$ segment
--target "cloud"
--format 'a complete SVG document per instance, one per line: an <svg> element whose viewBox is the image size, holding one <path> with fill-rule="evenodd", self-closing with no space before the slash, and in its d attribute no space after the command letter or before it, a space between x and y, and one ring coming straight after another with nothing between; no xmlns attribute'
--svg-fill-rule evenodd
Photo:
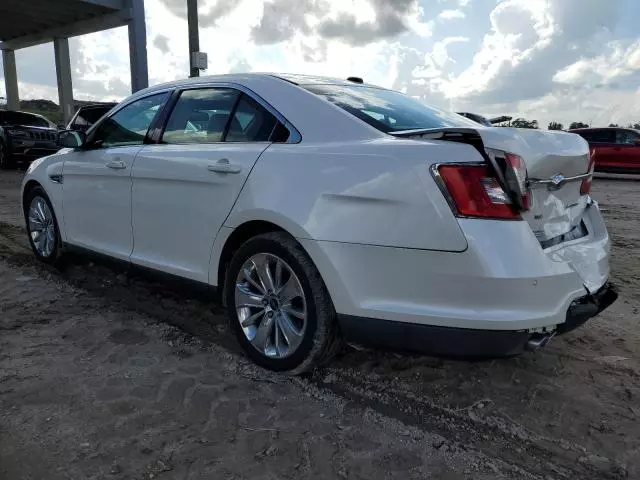
<svg viewBox="0 0 640 480"><path fill-rule="evenodd" d="M448 9L450 10L445 10L441 12L438 16L439 18L444 19L462 19L466 17L465 13L460 10L454 10Z"/></svg>
<svg viewBox="0 0 640 480"><path fill-rule="evenodd" d="M198 2L198 23L201 28L212 27L216 26L219 19L223 18L230 13L237 7L241 0L217 0L213 2ZM183 19L187 18L187 0L160 0L173 14Z"/></svg>
<svg viewBox="0 0 640 480"><path fill-rule="evenodd" d="M157 34L153 41L153 45L161 51L161 52L165 54L169 53L170 49L169 44L169 38L166 36L162 34Z"/></svg>

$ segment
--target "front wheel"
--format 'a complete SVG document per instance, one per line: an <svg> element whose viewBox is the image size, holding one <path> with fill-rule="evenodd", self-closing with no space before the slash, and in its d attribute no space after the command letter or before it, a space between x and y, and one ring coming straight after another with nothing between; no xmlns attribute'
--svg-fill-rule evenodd
<svg viewBox="0 0 640 480"><path fill-rule="evenodd" d="M41 187L37 186L29 190L25 198L25 218L30 244L34 253L39 260L50 264L54 264L59 260L61 252L61 243L58 225L52 205L45 191Z"/></svg>
<svg viewBox="0 0 640 480"><path fill-rule="evenodd" d="M246 354L258 365L276 371L285 371L291 374L301 374L329 361L340 350L341 342L334 309L329 294L317 269L301 246L288 233L276 232L256 236L244 243L233 256L226 275L226 302L232 329Z"/></svg>

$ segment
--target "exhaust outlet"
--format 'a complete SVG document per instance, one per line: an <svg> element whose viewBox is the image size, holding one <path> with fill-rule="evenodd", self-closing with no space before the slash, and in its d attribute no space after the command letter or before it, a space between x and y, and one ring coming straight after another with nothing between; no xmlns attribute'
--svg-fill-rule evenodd
<svg viewBox="0 0 640 480"><path fill-rule="evenodd" d="M553 336L555 334L548 334L534 333L529 339L526 344L525 350L534 352L543 347L547 345L547 344Z"/></svg>

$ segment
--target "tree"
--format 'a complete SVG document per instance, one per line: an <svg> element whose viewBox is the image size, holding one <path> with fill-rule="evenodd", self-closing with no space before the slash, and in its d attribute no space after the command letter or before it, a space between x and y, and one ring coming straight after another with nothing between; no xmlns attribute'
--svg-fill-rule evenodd
<svg viewBox="0 0 640 480"><path fill-rule="evenodd" d="M584 128L588 128L589 126L588 124L580 122L572 122L570 125L569 129Z"/></svg>
<svg viewBox="0 0 640 480"><path fill-rule="evenodd" d="M517 118L511 122L511 127L520 128L536 129L538 128L538 124L537 120L535 120L529 121L523 118Z"/></svg>
<svg viewBox="0 0 640 480"><path fill-rule="evenodd" d="M619 127L619 125L614 123L611 123L607 126L610 127Z"/></svg>
<svg viewBox="0 0 640 480"><path fill-rule="evenodd" d="M548 130L563 130L563 124L553 121L551 122L550 122L548 126Z"/></svg>

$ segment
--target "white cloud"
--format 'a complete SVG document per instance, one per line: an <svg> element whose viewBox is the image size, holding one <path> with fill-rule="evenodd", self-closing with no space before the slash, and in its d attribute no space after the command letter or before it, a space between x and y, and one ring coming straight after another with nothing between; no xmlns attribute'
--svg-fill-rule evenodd
<svg viewBox="0 0 640 480"><path fill-rule="evenodd" d="M461 19L466 17L465 13L460 10L456 10L448 9L450 10L445 10L441 12L438 16L439 18L444 19Z"/></svg>

